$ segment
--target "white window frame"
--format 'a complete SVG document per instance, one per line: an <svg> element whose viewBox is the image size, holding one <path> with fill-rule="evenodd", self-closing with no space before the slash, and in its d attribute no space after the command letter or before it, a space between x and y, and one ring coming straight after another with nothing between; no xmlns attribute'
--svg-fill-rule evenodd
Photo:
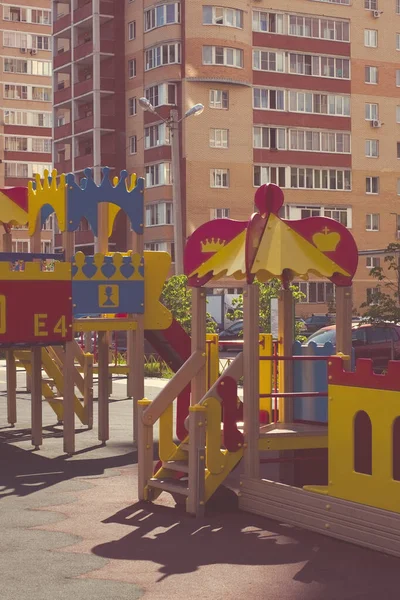
<svg viewBox="0 0 400 600"><path fill-rule="evenodd" d="M380 257L372 256L366 256L366 268L371 269L375 268L380 267Z"/></svg>
<svg viewBox="0 0 400 600"><path fill-rule="evenodd" d="M378 195L380 190L380 180L379 176L370 176L366 177L366 194L371 195ZM378 191L372 191L374 188ZM377 184L375 188L374 182Z"/></svg>
<svg viewBox="0 0 400 600"><path fill-rule="evenodd" d="M181 42L171 42L154 46L145 50L144 55L144 63L146 72L162 66L181 63Z"/></svg>
<svg viewBox="0 0 400 600"><path fill-rule="evenodd" d="M371 121L378 120L379 118L379 105L376 103L365 103L365 120L367 121Z"/></svg>
<svg viewBox="0 0 400 600"><path fill-rule="evenodd" d="M351 96L347 95L334 94L330 94L326 92L315 92L304 90L288 90L288 111L310 114L325 114L330 116L351 117ZM320 110L315 109L319 106Z"/></svg>
<svg viewBox="0 0 400 600"><path fill-rule="evenodd" d="M177 105L177 87L175 83L166 82L166 83L152 85L145 89L145 97L149 100L153 107L157 107L166 105L173 106ZM174 97L174 101L170 103L170 92L172 92Z"/></svg>
<svg viewBox="0 0 400 600"><path fill-rule="evenodd" d="M229 130L224 128L210 128L209 135L209 146L212 148L227 149L229 145Z"/></svg>
<svg viewBox="0 0 400 600"><path fill-rule="evenodd" d="M378 45L378 30L372 29L365 29L364 32L364 46L367 47L376 48Z"/></svg>
<svg viewBox="0 0 400 600"><path fill-rule="evenodd" d="M144 128L144 143L145 149L148 149L165 145L170 145L170 132L166 124L162 122L163 123L154 123Z"/></svg>
<svg viewBox="0 0 400 600"><path fill-rule="evenodd" d="M252 17L252 30L256 32L270 33L277 34L283 34L285 30L284 18L285 14L264 10L253 10Z"/></svg>
<svg viewBox="0 0 400 600"><path fill-rule="evenodd" d="M339 57L328 55L319 55L296 52L289 52L288 61L288 73L296 75L308 76L312 76L331 79L351 80L351 66L349 58ZM292 66L295 62L296 66L303 64L302 70L293 70ZM333 74L327 71L333 68ZM347 76L344 75L347 71Z"/></svg>
<svg viewBox="0 0 400 600"><path fill-rule="evenodd" d="M223 110L229 110L229 90L214 89L210 89L209 94L209 107L214 109ZM223 105L226 104L226 106Z"/></svg>
<svg viewBox="0 0 400 600"><path fill-rule="evenodd" d="M379 82L379 68L376 66L365 66L365 75L364 79L366 84L371 85L377 85Z"/></svg>
<svg viewBox="0 0 400 600"><path fill-rule="evenodd" d="M145 166L145 173L146 187L150 188L153 187L157 187L165 185L172 185L171 172L171 163L167 162L161 162Z"/></svg>
<svg viewBox="0 0 400 600"><path fill-rule="evenodd" d="M373 139L367 139L365 142L365 156L369 158L378 158L379 156L379 140Z"/></svg>
<svg viewBox="0 0 400 600"><path fill-rule="evenodd" d="M230 186L230 173L229 169L221 169L215 168L217 169L210 169L210 187L220 189L228 189Z"/></svg>
<svg viewBox="0 0 400 600"><path fill-rule="evenodd" d="M133 155L137 153L137 136L135 135L133 135L129 137L129 151L130 155Z"/></svg>
<svg viewBox="0 0 400 600"><path fill-rule="evenodd" d="M144 32L146 33L160 27L176 24L180 24L180 2L167 2L150 8L144 11ZM174 12L172 19L170 13Z"/></svg>
<svg viewBox="0 0 400 600"><path fill-rule="evenodd" d="M270 88L254 87L253 90L253 109L260 110L285 111L286 99L286 95L285 90L281 89Z"/></svg>
<svg viewBox="0 0 400 600"><path fill-rule="evenodd" d="M243 10L211 5L203 5L202 20L203 25L219 26L223 26L241 29L243 29Z"/></svg>
<svg viewBox="0 0 400 600"><path fill-rule="evenodd" d="M145 220L146 227L150 227L170 225L174 225L173 214L173 202L156 202L149 204L145 208L145 214L146 222Z"/></svg>
<svg viewBox="0 0 400 600"><path fill-rule="evenodd" d="M366 231L373 231L375 232L380 230L380 214L378 213L370 213L366 214Z"/></svg>
<svg viewBox="0 0 400 600"><path fill-rule="evenodd" d="M253 70L265 71L266 72L276 72L285 73L285 54L283 51L279 51L259 49L255 48L257 49L253 49Z"/></svg>
<svg viewBox="0 0 400 600"><path fill-rule="evenodd" d="M137 71L136 66L136 59L134 58L128 60L128 75L129 79L132 79L137 76L136 75Z"/></svg>
<svg viewBox="0 0 400 600"><path fill-rule="evenodd" d="M221 66L235 68L243 68L244 64L244 57L242 49L224 46L216 46L204 45L202 51L202 64L206 66ZM221 55L223 62L216 62Z"/></svg>
<svg viewBox="0 0 400 600"><path fill-rule="evenodd" d="M211 219L229 219L230 217L230 208L214 208L216 209L211 209Z"/></svg>
<svg viewBox="0 0 400 600"><path fill-rule="evenodd" d="M135 40L136 38L136 21L134 20L128 23L128 40L131 41Z"/></svg>
<svg viewBox="0 0 400 600"><path fill-rule="evenodd" d="M134 97L132 97L128 98L128 116L135 116L137 113L137 100L136 96Z"/></svg>

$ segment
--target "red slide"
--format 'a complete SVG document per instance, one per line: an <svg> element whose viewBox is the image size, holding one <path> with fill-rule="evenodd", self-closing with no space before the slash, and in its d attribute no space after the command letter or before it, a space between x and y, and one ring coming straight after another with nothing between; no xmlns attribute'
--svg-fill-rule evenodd
<svg viewBox="0 0 400 600"><path fill-rule="evenodd" d="M171 325L168 329L162 330L145 330L145 338L151 344L153 348L168 365L175 374L190 356L191 352L191 338L177 321L174 318ZM187 431L183 423L188 415L190 403L190 384L179 394L177 401L177 409L176 432L177 437L181 442L187 435Z"/></svg>

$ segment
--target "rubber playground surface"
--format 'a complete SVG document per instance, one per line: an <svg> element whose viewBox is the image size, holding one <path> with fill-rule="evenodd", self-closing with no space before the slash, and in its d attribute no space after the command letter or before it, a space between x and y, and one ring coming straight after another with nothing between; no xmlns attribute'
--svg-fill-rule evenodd
<svg viewBox="0 0 400 600"><path fill-rule="evenodd" d="M209 504L205 518L197 519L187 516L168 494L162 494L155 505L137 502L136 455L131 446L132 402L123 398L124 387L119 388L110 407L111 440L104 449L98 446L95 429L91 433L77 427L77 453L72 459L63 455L61 433L53 425L54 419L47 406L43 406L45 433L44 445L39 452L32 452L29 437L30 404L27 395L18 396L18 426L13 430L6 427L6 405L4 395L4 368L0 368L0 600L84 600L187 599L346 600L399 600L400 560L239 511L234 489L225 488L218 492ZM146 380L146 394L152 399L162 383ZM234 488L240 475L236 472L229 483Z"/></svg>

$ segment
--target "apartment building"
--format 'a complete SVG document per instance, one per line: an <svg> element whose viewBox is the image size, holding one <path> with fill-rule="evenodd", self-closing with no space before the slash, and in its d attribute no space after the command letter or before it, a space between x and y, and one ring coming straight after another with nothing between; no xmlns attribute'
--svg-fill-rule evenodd
<svg viewBox="0 0 400 600"><path fill-rule="evenodd" d="M51 77L52 65L51 0L22 0L14 3L1 2L0 10L1 34L2 42L0 46L1 79L0 136L0 187L26 186L35 173L43 174L45 169L51 169L52 121L52 88ZM26 226L13 230L13 251L26 252L30 250L29 237ZM52 252L52 219L48 219L42 234L42 252Z"/></svg>
<svg viewBox="0 0 400 600"><path fill-rule="evenodd" d="M320 215L330 216L350 228L362 252L354 286L354 303L356 307L371 297L375 283L369 276L370 267L383 263L382 249L400 237L400 211L397 207L400 194L400 0L219 0L214 5L205 1L157 2L153 0L117 0L66 3L55 2L55 48L65 48L54 56L56 87L64 80L93 88L85 94L55 87L55 131L58 165L66 164L75 168L109 163L117 168L117 161L146 178L146 248L174 252L170 133L167 122L172 108L177 108L181 119L187 109L199 102L206 107L201 116L180 121L181 185L186 236L209 218L247 219L253 208L254 190L263 183L277 182L285 191L285 206L282 216L290 220ZM306 299L301 307L302 313L325 312L334 288L328 283L313 281L300 283ZM106 65L124 66L118 80L105 70L95 84L79 82L80 70L97 63L106 70ZM102 115L117 96L122 101L112 120L102 120ZM156 109L156 113L142 111L137 100L144 95ZM111 28L115 39L111 52L105 52ZM85 146L81 142L96 135L100 143ZM82 104L89 106L90 116L81 115ZM93 35L93 41L81 42L85 35ZM81 55L85 42L91 53ZM90 128L81 122L84 118L90 118Z"/></svg>

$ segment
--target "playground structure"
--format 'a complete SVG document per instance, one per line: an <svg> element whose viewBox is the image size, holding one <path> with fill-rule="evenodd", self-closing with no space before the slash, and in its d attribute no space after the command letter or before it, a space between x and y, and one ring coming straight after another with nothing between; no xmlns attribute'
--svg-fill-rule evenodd
<svg viewBox="0 0 400 600"><path fill-rule="evenodd" d="M152 502L163 490L185 500L187 512L201 515L207 501L236 465L242 460L239 506L245 510L304 527L338 538L400 556L400 415L398 363L391 363L387 375L374 375L370 360L358 360L355 372L349 372L352 365L351 317L352 313L351 283L357 267L358 252L350 232L334 220L318 217L286 222L277 215L283 203L283 193L277 186L270 184L257 190L255 201L258 210L247 223L225 219L212 221L201 226L188 240L185 251L185 271L192 289L192 351L190 357L174 377L152 402L145 399L139 402L139 498ZM225 277L245 282L243 314L243 349L224 373L207 381L206 299L205 284ZM337 332L336 357L307 348L305 352L293 351L294 309L290 283L294 279L308 278L310 274L328 278L336 286ZM264 282L277 276L283 281L279 304L279 357L272 356L271 336L259 336L258 287L253 280ZM295 464L304 452L327 452L329 457L324 486L311 471L310 485L295 484ZM173 433L172 402L190 383L191 387L191 405L183 429L177 421L177 433ZM260 477L260 465L271 452L278 453L279 482ZM306 366L311 364L325 367L325 389L306 388L316 377ZM159 420L159 463L153 471L153 426ZM278 385L270 367L273 361L279 363ZM243 376L243 403L238 397L238 382ZM309 409L312 402L320 404L316 410Z"/></svg>
<svg viewBox="0 0 400 600"><path fill-rule="evenodd" d="M105 167L100 185L94 183L90 169L78 184L72 175L45 174L26 187L3 190L0 218L5 228L0 264L0 346L6 349L8 422L12 427L17 421L16 388L16 365L22 365L30 377L33 447L42 446L42 398L50 404L63 428L65 453L75 452L74 424L76 415L89 429L93 426L93 355L82 351L74 338L75 333L98 332L98 438L105 444L109 438L109 332L128 331L128 396L134 399L133 439L138 445L139 499L153 501L164 491L185 502L188 513L201 516L207 501L241 461L243 472L239 502L240 508L400 556L400 421L398 363L390 363L387 375L373 375L370 361L360 360L352 373L351 316L351 282L357 267L358 251L349 230L332 219L316 217L294 222L278 218L284 197L277 185L262 186L256 193L257 212L246 222L218 219L202 225L188 240L185 252L185 269L192 291L192 333L191 340L158 299L171 264L167 253L143 251L143 180L123 173L111 180ZM332 347L319 348L294 344L294 303L289 283L294 279L308 278L310 274L328 278L336 287L337 329L335 357ZM221 375L219 370L218 335L206 335L206 283L228 277L244 282L244 348ZM275 355L271 334L259 334L258 287L254 279L264 282L274 277L283 280L279 304L279 355ZM176 373L152 402L144 397L143 354L145 337ZM64 238L62 255L40 254L40 225L54 211ZM131 225L131 250L121 253L108 252L108 240L117 211L124 209ZM88 220L97 238L97 252L93 257L74 252L73 234L83 216ZM296 480L296 462L304 452L328 453L327 471L321 474L310 468L305 482ZM28 223L33 254L11 253L11 225ZM271 460L279 464L279 482L260 478L260 463ZM153 462L153 428L159 423L159 462ZM243 377L243 402L238 396L238 386ZM49 258L55 261L53 268L47 265ZM263 458L277 452L279 458Z"/></svg>

